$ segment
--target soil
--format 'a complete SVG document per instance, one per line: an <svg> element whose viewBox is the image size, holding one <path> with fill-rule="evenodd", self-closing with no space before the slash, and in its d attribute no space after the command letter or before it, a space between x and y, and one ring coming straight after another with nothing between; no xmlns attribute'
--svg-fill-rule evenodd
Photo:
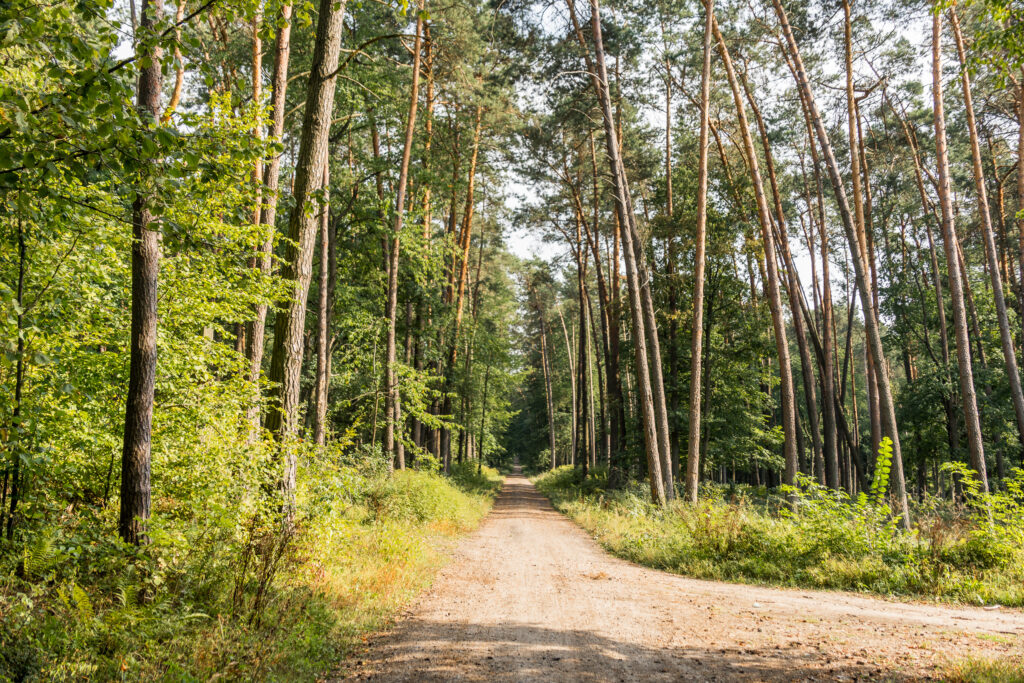
<svg viewBox="0 0 1024 683"><path fill-rule="evenodd" d="M375 636L346 663L348 680L401 681L709 681L874 680L903 681L938 679L947 665L966 656L1024 658L1024 612L1010 609L955 607L896 602L849 593L783 589L695 580L631 564L607 554L587 534L555 510L527 479L517 473L508 477L492 512L477 531L463 540L430 589L389 631Z"/></svg>

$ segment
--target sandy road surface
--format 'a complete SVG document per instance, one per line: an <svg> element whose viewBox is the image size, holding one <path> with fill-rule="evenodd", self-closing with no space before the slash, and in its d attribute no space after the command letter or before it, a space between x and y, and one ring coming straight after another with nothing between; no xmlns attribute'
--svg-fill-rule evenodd
<svg viewBox="0 0 1024 683"><path fill-rule="evenodd" d="M606 554L589 536L556 511L525 477L515 475L508 477L493 511L480 529L461 543L454 559L438 577L433 587L390 632L377 636L348 662L350 679L388 681L596 681L925 680L950 660L967 655L1024 655L1024 614L1018 611L903 604L846 593L764 588L694 580L636 566Z"/></svg>

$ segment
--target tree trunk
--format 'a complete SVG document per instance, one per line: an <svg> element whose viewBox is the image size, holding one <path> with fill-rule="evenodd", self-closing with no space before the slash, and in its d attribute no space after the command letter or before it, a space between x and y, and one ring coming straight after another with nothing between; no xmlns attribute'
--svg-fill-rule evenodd
<svg viewBox="0 0 1024 683"><path fill-rule="evenodd" d="M321 209L320 234L320 260L318 290L318 310L317 355L314 395L314 442L319 446L325 446L328 390L330 379L328 372L328 360L333 304L332 293L329 284L331 273L330 267L332 244L330 237L330 204L329 163L324 163L322 189L324 200Z"/></svg>
<svg viewBox="0 0 1024 683"><path fill-rule="evenodd" d="M292 5L287 3L281 6L279 22L284 22L277 32L272 81L270 139L281 143L284 128L290 47L290 37ZM264 276L271 273L280 171L280 154L275 154L264 167L263 190L260 196L262 206L260 222L264 227L264 238L258 259L259 269ZM261 375L265 344L265 331L268 306L263 303L255 305L255 318L248 323L246 332L250 382L257 386ZM260 407L257 399L249 409L248 418L252 426L252 437L257 435L260 423Z"/></svg>
<svg viewBox="0 0 1024 683"><path fill-rule="evenodd" d="M743 97L730 55L716 21L712 18L714 33L732 92L745 153L748 159L757 207L765 258L766 273L765 286L767 293L779 363L782 421L784 436L785 484L791 486L795 484L798 463L796 403L785 320L782 305L775 242L772 232L770 213L759 168L757 153L754 147L746 114Z"/></svg>
<svg viewBox="0 0 1024 683"><path fill-rule="evenodd" d="M1021 309L1021 321L1024 326L1024 78L1021 78L1017 88L1017 116L1018 120L1017 163L1017 204L1018 212L1016 221L1018 232L1019 264L1021 295L1018 304ZM1021 74L1024 75L1024 67Z"/></svg>
<svg viewBox="0 0 1024 683"><path fill-rule="evenodd" d="M433 75L433 56L429 22L425 22L423 30L425 79L425 105L423 159L423 170L429 174L432 164L431 150L433 139L433 117L435 105ZM425 290L416 311L418 333L415 345L414 366L418 374L423 371L424 365L424 349L431 308ZM432 204L431 183L425 183L422 204L422 217L423 239L428 255L433 256L432 237ZM424 448L424 425L416 418L413 422L413 442L417 447Z"/></svg>
<svg viewBox="0 0 1024 683"><path fill-rule="evenodd" d="M547 331L543 312L538 303L534 303L540 322L541 335L540 339L542 368L544 380L549 432L549 444L551 460L550 469L556 469L556 445L554 415L554 406L551 373L547 348Z"/></svg>
<svg viewBox="0 0 1024 683"><path fill-rule="evenodd" d="M477 471L479 475L482 471L482 467L485 451L485 435L488 387L491 368L489 362L485 369L485 373L481 404L481 417L477 458Z"/></svg>
<svg viewBox="0 0 1024 683"><path fill-rule="evenodd" d="M133 242L131 264L132 273L130 355L129 383L126 403L121 470L120 503L118 531L123 541L136 545L146 543L146 524L150 514L151 435L157 360L157 325L158 283L161 253L159 224L155 225L151 208L158 199L141 188L136 194L132 209ZM162 50L157 43L148 48L149 65L141 69L137 87L137 107L143 120L158 126L162 83L161 64ZM143 43L148 43L155 38L154 28L163 16L163 0L142 0L140 27ZM17 498L12 494L11 516L7 523L12 523Z"/></svg>
<svg viewBox="0 0 1024 683"><path fill-rule="evenodd" d="M648 362L648 344L641 290L642 286L634 241L635 233L632 206L619 149L619 143L610 97L598 0L590 0L594 59L587 58L598 99L601 107L617 215L621 229L633 328L638 396L644 427L645 446L652 498L656 505L665 505L666 497L662 468L662 458L659 447L659 427L652 390L652 377ZM574 0L568 0L573 22L577 23ZM587 48L582 33L576 25L576 32L582 47Z"/></svg>
<svg viewBox="0 0 1024 683"><path fill-rule="evenodd" d="M398 278L400 239L403 226L408 176L419 96L420 56L422 39L423 11L417 13L416 32L414 43L411 92L403 150L397 190L396 207L391 245L389 252L387 307L386 317L388 321L387 344L385 358L385 413L387 421L384 442L384 452L390 464L392 453L395 457L395 464L400 470L405 468L404 449L396 449L396 425L400 419L399 389L395 374Z"/></svg>
<svg viewBox="0 0 1024 683"><path fill-rule="evenodd" d="M868 283L868 273L860 248L860 242L850 210L844 186L829 138L810 87L795 38L780 0L772 0L773 7L779 20L783 35L797 74L796 78L798 87L803 92L808 114L811 118L828 171L851 253L857 284L863 307L867 313L865 323L868 340L873 350L878 367L879 388L881 411L885 428L893 442L893 471L892 484L904 527L909 527L910 523L901 448L895 409L888 372L884 362L883 348L878 320L875 315Z"/></svg>
<svg viewBox="0 0 1024 683"><path fill-rule="evenodd" d="M975 117L970 79L958 17L954 6L949 10L961 68L961 78L968 129L971 145L973 169L980 221L998 321L1005 368L1013 402L1020 444L1024 444L1024 399L1005 299L1001 274L986 192L979 137Z"/></svg>
<svg viewBox="0 0 1024 683"><path fill-rule="evenodd" d="M462 319L472 231L472 222L475 206L475 184L482 119L482 106L476 106L474 133L468 180L467 196L463 219L462 228L458 237L458 245L461 252L457 289L455 285L455 263L450 271L449 304L454 297L455 313L455 320L452 340L450 345L446 372L444 408L445 415L450 413L451 400L449 394L451 375L456 366ZM448 472L450 460L451 430L443 428L441 438L442 458L444 462L444 471ZM457 218L456 211L455 182L453 181L453 192L449 231L453 234Z"/></svg>
<svg viewBox="0 0 1024 683"><path fill-rule="evenodd" d="M309 209L322 178L323 168L327 161L328 138L333 108L345 4L327 0L321 0L298 157L295 172L293 194L295 204L289 219L288 241L281 276L292 285L289 298L280 303L275 322L274 341L269 378L275 385L275 400L264 421L264 426L282 446L283 462L280 485L286 522L290 523L293 515L296 465L296 453L289 441L296 436L307 298L311 277L313 249L317 231L318 213Z"/></svg>
<svg viewBox="0 0 1024 683"><path fill-rule="evenodd" d="M808 425L811 436L814 461L817 462L823 459L813 364L806 337L801 309L802 291L788 241L788 232L775 170L774 158L767 130L759 108L748 87L745 77L741 75L745 93L753 111L761 139L769 181L772 192L778 235L778 241L788 280L788 292L793 326L797 341L798 351L801 361L802 381L808 416ZM798 423L797 436L801 434ZM806 474L811 470L804 468ZM802 446L799 453L803 453Z"/></svg>
<svg viewBox="0 0 1024 683"><path fill-rule="evenodd" d="M840 485L837 440L837 415L843 417L841 410L837 410L835 399L836 393L833 342L832 332L834 325L833 304L831 291L829 257L829 239L824 213L823 191L818 158L813 129L807 124L808 140L813 166L822 269L821 307L822 313L822 357L820 361L823 401L824 432L823 437L823 451L825 482L830 488L838 489Z"/></svg>
<svg viewBox="0 0 1024 683"><path fill-rule="evenodd" d="M668 57L668 49L665 37L664 22L661 23L661 30L665 60L665 125L666 129L665 152L666 198L666 214L670 227L665 247L668 311L673 312L678 310L675 269L676 254L675 249L675 238L672 165L672 84L671 61ZM669 377L668 400L673 415L678 414L679 400L679 381L677 331L678 324L676 315L671 315L669 319L668 340L669 353L668 370ZM679 419L672 419L669 425L668 454L670 478L666 479L667 488L674 496L674 487L671 482L678 476L680 467L678 449Z"/></svg>
<svg viewBox="0 0 1024 683"><path fill-rule="evenodd" d="M969 456L984 491L988 492L988 485L981 430L974 384L962 280L958 259L958 240L954 224L946 136L942 87L941 52L941 13L934 11L932 21L932 46L933 108L935 129L939 203L941 212L941 226L948 269L948 278L953 310L953 323L957 346L957 358L961 399L967 430Z"/></svg>
<svg viewBox="0 0 1024 683"><path fill-rule="evenodd" d="M576 375L574 379L576 386L576 404L573 408L576 412L576 428L574 465L582 468L583 476L587 477L589 461L592 453L592 444L589 439L589 412L588 397L590 389L588 382L588 371L589 361L587 340L589 336L589 326L585 284L586 270L585 254L582 239L582 222L577 210L576 221L576 245L574 250L576 258L577 274L578 319L579 331L577 351Z"/></svg>
<svg viewBox="0 0 1024 683"><path fill-rule="evenodd" d="M876 294L874 260L868 246L869 237L865 217L857 123L858 117L854 92L852 57L852 29L850 0L843 0L844 22L844 60L846 81L848 138L850 152L852 191L855 226L861 258L871 269L871 290L873 294L870 305L874 308L874 317L878 316L875 298ZM867 347L866 352L869 358L866 375L866 379L871 429L871 440L872 452L876 454L881 436L881 414L879 408L878 387L875 369L877 365L872 357L872 349Z"/></svg>
<svg viewBox="0 0 1024 683"><path fill-rule="evenodd" d="M569 368L570 400L571 404L570 409L571 422L570 427L571 441L570 445L571 463L575 466L578 444L578 433L577 429L578 415L576 408L577 402L578 385L576 379L576 362L573 358L576 354L574 346L570 339L568 330L560 307L558 312L566 347L567 361Z"/></svg>
<svg viewBox="0 0 1024 683"><path fill-rule="evenodd" d="M703 345L705 266L707 211L709 108L711 69L711 53L714 16L714 0L708 0L705 4L705 19L701 84L697 206L695 245L693 316L691 340L691 359L687 466L685 484L685 498L694 505L698 501L701 422L702 367Z"/></svg>

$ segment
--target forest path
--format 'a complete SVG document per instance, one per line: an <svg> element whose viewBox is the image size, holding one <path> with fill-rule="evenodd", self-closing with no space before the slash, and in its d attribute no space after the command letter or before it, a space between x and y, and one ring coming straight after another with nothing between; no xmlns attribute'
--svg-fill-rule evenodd
<svg viewBox="0 0 1024 683"><path fill-rule="evenodd" d="M403 681L600 681L925 680L946 663L965 656L1024 655L1024 613L1012 610L991 610L899 603L847 593L769 588L695 580L645 568L612 557L572 522L557 512L524 476L509 476L490 516L474 534L464 540L433 586L390 631L375 637L348 662L350 680Z"/></svg>

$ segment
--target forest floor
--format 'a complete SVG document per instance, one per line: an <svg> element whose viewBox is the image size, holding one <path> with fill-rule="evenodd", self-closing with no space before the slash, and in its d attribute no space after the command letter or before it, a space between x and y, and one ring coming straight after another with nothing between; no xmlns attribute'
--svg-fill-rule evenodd
<svg viewBox="0 0 1024 683"><path fill-rule="evenodd" d="M899 681L939 679L963 658L1024 660L1024 613L1016 610L950 607L891 601L851 593L769 588L689 579L631 564L607 554L579 527L554 510L546 498L521 474L509 476L492 512L479 529L461 542L451 563L439 575L432 586L388 632L377 635L352 654L340 676L353 680L400 681L647 681L876 680Z"/></svg>

